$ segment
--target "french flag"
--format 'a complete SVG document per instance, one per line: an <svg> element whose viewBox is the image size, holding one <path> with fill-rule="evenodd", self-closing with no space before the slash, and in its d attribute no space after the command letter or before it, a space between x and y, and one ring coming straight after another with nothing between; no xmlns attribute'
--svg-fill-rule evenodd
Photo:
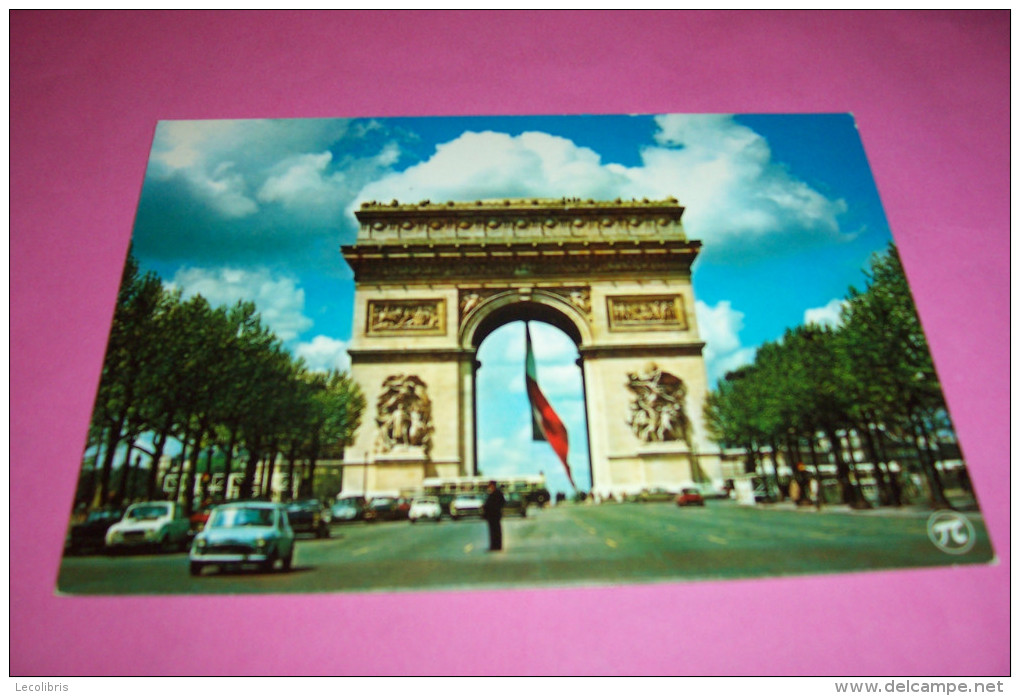
<svg viewBox="0 0 1020 696"><path fill-rule="evenodd" d="M532 411L533 421L533 439L537 441L543 440L548 441L564 466L570 484L576 489L567 459L569 446L567 430L562 422L542 392L537 381L537 374L528 325L525 321L526 347L526 387Z"/></svg>

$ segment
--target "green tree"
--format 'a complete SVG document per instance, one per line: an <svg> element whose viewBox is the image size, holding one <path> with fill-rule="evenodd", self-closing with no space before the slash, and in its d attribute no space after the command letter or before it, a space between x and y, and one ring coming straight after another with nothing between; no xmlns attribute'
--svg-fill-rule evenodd
<svg viewBox="0 0 1020 696"><path fill-rule="evenodd" d="M864 292L851 288L844 317L843 330L850 367L860 378L856 396L873 421L884 423L887 430L897 430L907 435L917 450L921 469L927 479L931 505L936 508L949 506L940 477L935 465L936 433L940 430L950 430L941 389L896 247L891 244L886 253L873 258L867 275L868 283Z"/></svg>
<svg viewBox="0 0 1020 696"><path fill-rule="evenodd" d="M811 324L787 330L780 341L762 344L753 363L727 376L708 397L704 414L711 436L719 443L745 447L753 461L765 446L772 455L773 471L778 471L777 450L785 439L788 461L802 486L807 481L797 467L801 442L807 444L817 477L820 473L816 454L823 438L833 460L843 502L859 508L870 505L863 494L855 452L862 448L869 460L882 504L901 504L901 489L886 452L886 444L896 438L910 440L927 481L933 507L948 506L936 461L943 451L942 440L956 442L933 364L895 247L891 245L887 253L872 258L865 290L849 289L840 325L836 330Z"/></svg>
<svg viewBox="0 0 1020 696"><path fill-rule="evenodd" d="M154 273L141 274L136 259L129 253L123 272L96 400L93 412L91 431L105 433L101 466L94 491L93 506L116 502L111 477L115 456L122 445L131 443L141 430L138 414L139 388L145 381L145 371L160 347L152 340L156 313L163 296L162 283Z"/></svg>

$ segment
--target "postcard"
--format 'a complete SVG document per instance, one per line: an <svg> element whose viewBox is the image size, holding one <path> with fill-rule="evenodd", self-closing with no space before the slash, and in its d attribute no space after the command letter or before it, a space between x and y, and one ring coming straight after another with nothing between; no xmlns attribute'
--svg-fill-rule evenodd
<svg viewBox="0 0 1020 696"><path fill-rule="evenodd" d="M550 587L719 580L989 563L994 553L908 285L852 116L846 114L692 115L638 115L162 121L156 127L86 443L80 462L57 590L72 595L358 592Z"/></svg>

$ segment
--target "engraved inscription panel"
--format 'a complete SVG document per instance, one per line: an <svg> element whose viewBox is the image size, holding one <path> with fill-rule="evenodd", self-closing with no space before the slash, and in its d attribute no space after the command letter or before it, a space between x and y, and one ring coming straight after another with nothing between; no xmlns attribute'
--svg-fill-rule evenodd
<svg viewBox="0 0 1020 696"><path fill-rule="evenodd" d="M643 295L641 296L615 296L607 297L607 306L610 330L618 331L673 330L687 330L687 324L682 295Z"/></svg>

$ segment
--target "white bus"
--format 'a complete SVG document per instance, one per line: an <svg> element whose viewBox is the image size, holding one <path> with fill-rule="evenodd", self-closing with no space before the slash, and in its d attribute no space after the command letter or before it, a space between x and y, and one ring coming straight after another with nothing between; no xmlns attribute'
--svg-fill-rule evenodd
<svg viewBox="0 0 1020 696"><path fill-rule="evenodd" d="M473 476L451 477L431 477L424 480L422 487L425 495L439 497L441 501L446 503L456 495L468 493L485 494L490 481L495 481L498 487L505 493L518 493L530 504L540 506L549 502L550 498L544 474L520 476Z"/></svg>

